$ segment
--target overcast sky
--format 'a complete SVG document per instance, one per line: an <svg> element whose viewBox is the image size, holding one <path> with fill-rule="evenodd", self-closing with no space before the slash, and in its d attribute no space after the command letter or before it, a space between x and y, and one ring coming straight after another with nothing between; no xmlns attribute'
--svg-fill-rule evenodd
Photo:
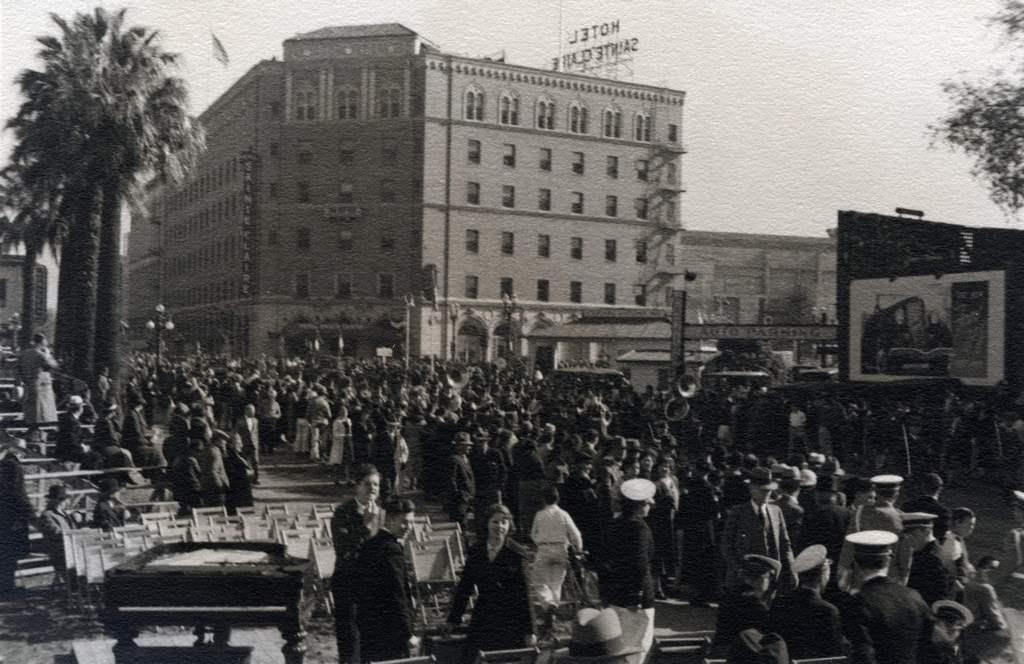
<svg viewBox="0 0 1024 664"><path fill-rule="evenodd" d="M562 0L562 31L619 18L622 35L640 38L631 80L686 90L684 177L689 187L681 206L687 228L822 236L841 208L890 213L897 205L925 210L930 219L975 225L1003 226L1008 223L969 173L970 161L941 147L931 149L927 126L949 110L940 83L959 74L980 75L1008 59L998 32L983 21L1000 6L996 0L660 0L654 1ZM281 42L289 36L330 25L400 22L450 52L482 57L504 50L510 63L546 68L558 50L560 6L558 0L390 2L386 0L308 0L293 3L264 0L151 0L143 2L99 3L110 9L129 6L129 22L155 27L164 33L166 49L185 54L184 76L191 85L194 111L199 112L260 59L281 58ZM12 80L20 70L35 65L35 36L55 32L47 13L90 9L98 3L72 0L0 0L0 113L8 119L19 104ZM226 70L212 58L210 32L218 36L231 57ZM4 161L12 143L6 133L0 145Z"/></svg>

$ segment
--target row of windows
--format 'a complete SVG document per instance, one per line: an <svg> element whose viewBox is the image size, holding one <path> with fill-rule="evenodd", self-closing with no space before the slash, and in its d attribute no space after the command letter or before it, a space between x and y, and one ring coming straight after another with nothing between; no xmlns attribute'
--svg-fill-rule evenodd
<svg viewBox="0 0 1024 664"><path fill-rule="evenodd" d="M231 196L217 202L203 210L187 216L180 221L169 225L167 235L168 239L179 240L198 232L203 231L215 225L234 217L238 209L238 194L232 194Z"/></svg>
<svg viewBox="0 0 1024 664"><path fill-rule="evenodd" d="M296 147L295 154L296 162L300 165L309 165L314 162L315 150L314 144L309 141L300 141ZM396 144L388 142L381 145L380 152L381 161L386 164L398 164L399 150ZM338 164L351 164L355 162L355 151L349 142L343 142L339 144L338 155ZM281 145L277 142L271 142L268 148L269 156L276 158L281 158ZM369 155L364 154L359 155L364 159Z"/></svg>
<svg viewBox="0 0 1024 664"><path fill-rule="evenodd" d="M465 229L465 250L467 254L478 254L480 250L480 232L476 229ZM510 256L515 255L515 233L510 231L502 231L500 238L500 248L501 254ZM536 256L544 258L550 258L552 249L551 236L547 234L537 234ZM584 239L580 237L570 237L569 257L578 260L582 260L584 256ZM618 242L614 239L605 239L604 244L604 256L606 261L613 262L618 262ZM646 263L648 259L648 246L646 241L637 239L634 243L636 263ZM674 245L665 245L671 248L671 264L674 264Z"/></svg>
<svg viewBox="0 0 1024 664"><path fill-rule="evenodd" d="M586 171L586 153L579 151L571 151L568 164L570 173L584 175ZM511 168L516 168L518 163L518 150L516 144L504 143L502 147L501 164ZM482 145L479 139L469 139L467 145L467 161L471 164L482 164ZM549 172L553 171L553 151L549 148L538 148L537 166L540 170ZM637 158L634 162L634 171L637 181L650 182L650 160ZM618 180L620 173L620 160L618 156L608 155L605 159L605 175ZM675 184L678 179L678 165L674 162L668 160L665 164L665 178L668 183Z"/></svg>
<svg viewBox="0 0 1024 664"><path fill-rule="evenodd" d="M568 209L569 213L582 215L586 213L585 197L583 192L571 191ZM502 185L501 190L500 206L506 208L517 208L516 187L512 185ZM481 183L469 181L466 187L466 203L470 205L482 205ZM633 200L633 214L636 219L647 220L650 215L649 200L645 197L638 197ZM539 188L537 192L536 209L542 211L552 211L552 190L547 188ZM604 215L610 217L620 217L619 197L614 195L606 195L604 202ZM675 203L671 201L663 201L663 208L667 218L672 219L675 215Z"/></svg>
<svg viewBox="0 0 1024 664"><path fill-rule="evenodd" d="M499 125L520 126L521 106L520 96L506 90L499 95L496 116ZM465 120L482 122L487 120L485 93L479 87L471 86L465 92L463 98L463 116ZM566 130L575 134L590 134L590 111L582 102L574 101L567 106L565 121ZM550 97L542 96L535 101L533 127L544 130L556 130L556 104ZM600 134L607 138L623 138L623 113L618 107L610 106L603 109L600 119ZM633 115L631 139L641 142L652 142L652 116L646 112L638 112ZM668 124L666 140L676 144L679 140L679 128L677 124Z"/></svg>
<svg viewBox="0 0 1024 664"><path fill-rule="evenodd" d="M190 288L172 292L168 295L166 304L173 307L196 306L236 299L242 297L241 286L241 281L239 277L232 277L215 283L209 283Z"/></svg>
<svg viewBox="0 0 1024 664"><path fill-rule="evenodd" d="M317 88L309 84L299 84L293 93L293 118L298 121L320 121L319 96ZM402 94L401 87L396 85L387 85L377 89L372 110L373 118L393 118L402 116ZM361 102L361 94L359 88L352 86L341 86L334 93L333 105L334 119L358 119Z"/></svg>
<svg viewBox="0 0 1024 664"><path fill-rule="evenodd" d="M179 276L222 267L222 263L233 261L240 257L240 245L236 236L230 236L221 239L215 240L206 245L186 254L169 258L166 262L168 277Z"/></svg>
<svg viewBox="0 0 1024 664"><path fill-rule="evenodd" d="M364 281L355 279L353 274L334 274L333 297L337 299L348 299L361 295L375 295L381 298L393 298L395 293L394 275L390 273L376 273L374 293L359 293L356 285ZM293 295L297 298L305 299L313 296L310 275L306 273L298 273L294 275L293 290Z"/></svg>
<svg viewBox="0 0 1024 664"><path fill-rule="evenodd" d="M310 228L302 227L296 229L294 234L295 248L299 250L310 250L312 244ZM355 234L349 230L341 230L337 236L337 250L344 251L351 251L356 248ZM395 238L391 236L381 236L378 241L378 247L381 252L390 253L396 251L397 245ZM266 245L271 246L278 246L282 243L278 229L268 229L266 236ZM413 237L412 241L414 245L419 243L419 237ZM360 250L365 250L365 246L361 246Z"/></svg>
<svg viewBox="0 0 1024 664"><path fill-rule="evenodd" d="M377 200L382 203L395 203L398 199L397 184L394 180L385 178L378 181ZM310 203L314 201L314 197L311 183L307 181L299 181L294 183L293 200L298 203ZM348 182L340 182L334 192L335 203L344 204L355 204L354 186ZM271 200L278 200L282 198L281 188L277 182L269 182L266 189L267 197ZM409 184L415 198L421 194L422 181L418 179L412 179Z"/></svg>
<svg viewBox="0 0 1024 664"><path fill-rule="evenodd" d="M184 186L182 190L169 195L167 199L168 208L172 211L179 210L224 186L228 183L236 180L238 176L238 158L232 158L211 169Z"/></svg>
<svg viewBox="0 0 1024 664"><path fill-rule="evenodd" d="M477 275L464 275L464 297L468 299L479 299L480 280ZM546 279L537 279L536 283L535 300L542 302L548 302L551 298L551 282ZM569 281L568 296L568 301L574 303L583 303L583 283L579 281ZM603 304L617 305L617 294L616 283L606 282L603 286ZM499 293L502 297L515 295L514 279L510 277L502 277L499 283ZM646 304L646 290L641 285L635 295L635 303L642 306Z"/></svg>

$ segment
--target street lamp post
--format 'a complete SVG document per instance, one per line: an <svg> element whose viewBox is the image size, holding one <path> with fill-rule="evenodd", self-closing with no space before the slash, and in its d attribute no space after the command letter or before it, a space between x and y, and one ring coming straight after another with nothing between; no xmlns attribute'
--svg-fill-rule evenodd
<svg viewBox="0 0 1024 664"><path fill-rule="evenodd" d="M513 329L513 316L516 310L517 300L514 293L506 293L502 295L502 305L507 328L506 347L507 354L511 357L515 352Z"/></svg>
<svg viewBox="0 0 1024 664"><path fill-rule="evenodd" d="M174 323L163 304L157 304L155 308L155 319L147 320L146 325L147 329L154 331L156 344L156 366L159 371L162 360L163 335L164 331L172 331L175 327Z"/></svg>
<svg viewBox="0 0 1024 664"><path fill-rule="evenodd" d="M458 332L457 325L460 307L458 303L453 302L449 302L448 308L452 326L452 335L450 345L450 360L456 360L456 341Z"/></svg>
<svg viewBox="0 0 1024 664"><path fill-rule="evenodd" d="M416 304L414 296L408 293L404 298L406 307L405 334L405 346L404 361L406 370L408 370L410 362L411 344L412 336L411 331L412 311Z"/></svg>

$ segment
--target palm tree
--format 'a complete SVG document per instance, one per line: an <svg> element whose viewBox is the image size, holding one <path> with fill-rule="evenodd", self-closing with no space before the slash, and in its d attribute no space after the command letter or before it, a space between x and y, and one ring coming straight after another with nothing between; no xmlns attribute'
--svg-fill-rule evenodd
<svg viewBox="0 0 1024 664"><path fill-rule="evenodd" d="M18 343L23 346L31 339L35 331L35 323L39 313L36 309L36 259L48 248L57 257L62 225L57 221L54 204L56 192L50 191L42 192L34 191L25 185L18 165L11 165L0 174L0 247L6 249L20 244L24 250L21 268L22 284L22 295L21 326L19 333Z"/></svg>
<svg viewBox="0 0 1024 664"><path fill-rule="evenodd" d="M56 345L58 354L66 355L73 375L92 383L96 365L105 366L116 376L118 343L120 335L120 244L122 203L138 201L142 182L151 178L178 180L193 168L204 144L202 130L187 113L187 96L183 80L169 75L179 58L161 49L158 32L142 27L124 28L125 9L110 14L99 7L91 14L77 14L71 23L52 16L62 35L40 37L42 71L26 70L17 79L25 100L10 125L19 141L14 156L30 164L25 180L31 187L43 182L60 182L61 194L58 217L67 222L68 232L61 254Z"/></svg>

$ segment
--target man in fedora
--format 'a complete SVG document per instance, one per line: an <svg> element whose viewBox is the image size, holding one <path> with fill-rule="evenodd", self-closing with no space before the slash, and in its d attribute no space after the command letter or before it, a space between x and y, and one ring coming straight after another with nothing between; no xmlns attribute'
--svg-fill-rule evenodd
<svg viewBox="0 0 1024 664"><path fill-rule="evenodd" d="M578 612L573 622L570 640L568 647L568 655L558 661L568 663L602 662L600 664L639 664L643 657L640 650L626 642L618 615L612 608L599 609L585 608Z"/></svg>
<svg viewBox="0 0 1024 664"><path fill-rule="evenodd" d="M756 467L749 471L749 501L733 506L727 514L722 536L721 549L726 567L726 585L732 584L736 579L746 554L755 554L775 560L780 563L779 584L781 589L790 589L796 584L792 569L794 557L784 517L780 508L769 502L770 494L778 487L768 468Z"/></svg>
<svg viewBox="0 0 1024 664"><path fill-rule="evenodd" d="M449 484L447 494L447 509L450 519L459 524L465 533L469 514L476 493L474 473L468 455L473 446L472 438L468 432L463 431L456 434L454 442L454 451L451 457L449 473Z"/></svg>
<svg viewBox="0 0 1024 664"><path fill-rule="evenodd" d="M716 656L727 657L737 646L741 632L748 629L765 630L769 619L769 605L781 567L777 560L757 554L748 554L743 557L742 563L737 571L737 579L724 594L717 614L714 639L711 645L711 653Z"/></svg>

